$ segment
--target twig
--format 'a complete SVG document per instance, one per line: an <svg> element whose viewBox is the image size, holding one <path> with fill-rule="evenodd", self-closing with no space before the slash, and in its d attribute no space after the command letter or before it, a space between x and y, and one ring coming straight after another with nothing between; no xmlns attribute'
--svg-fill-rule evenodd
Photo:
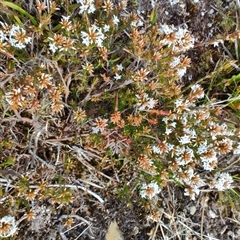
<svg viewBox="0 0 240 240"><path fill-rule="evenodd" d="M236 0L236 9L237 7L236 14L236 31L240 29L240 1L238 0ZM238 47L239 39L237 38L235 38L235 51L237 60L239 61L239 52L238 54L239 45Z"/></svg>
<svg viewBox="0 0 240 240"><path fill-rule="evenodd" d="M33 155L33 157L39 161L43 164L47 166L48 168L55 169L55 166L52 165L48 163L38 156L31 150L29 148L29 153Z"/></svg>
<svg viewBox="0 0 240 240"><path fill-rule="evenodd" d="M166 201L167 206L169 211L170 214L171 212L171 217L173 222L173 226L175 230L177 238L180 240L181 240L181 236L180 238L176 223L174 216L176 214L173 212L171 211L170 206L168 201ZM173 207L174 205L174 193L172 194L170 190L169 186L167 187L168 189L169 196L172 196L171 200L172 202ZM174 211L175 208L173 208L173 211Z"/></svg>
<svg viewBox="0 0 240 240"><path fill-rule="evenodd" d="M238 224L239 225L240 225L240 221L238 221L234 219L227 217L226 218L226 219L230 219L229 220L234 222Z"/></svg>
<svg viewBox="0 0 240 240"><path fill-rule="evenodd" d="M61 224L60 224L56 226L62 239L63 240L68 240L68 239L62 231L62 227L63 228Z"/></svg>
<svg viewBox="0 0 240 240"><path fill-rule="evenodd" d="M78 181L79 181L92 186L100 189L101 189L105 188L94 183L87 181L86 180L78 179Z"/></svg>
<svg viewBox="0 0 240 240"><path fill-rule="evenodd" d="M228 55L231 59L235 59L234 58L232 54L230 52L226 47L222 41L221 44L224 50Z"/></svg>
<svg viewBox="0 0 240 240"><path fill-rule="evenodd" d="M96 198L100 203L104 203L104 201L100 196L83 186L77 185L73 185L65 184L67 185L54 184L50 184L45 187L52 188L61 187L74 189L78 190L76 189L80 189L87 192L89 194ZM36 185L30 185L30 188L35 188L33 189L40 187Z"/></svg>
<svg viewBox="0 0 240 240"><path fill-rule="evenodd" d="M224 171L225 171L230 168L234 165L235 166L237 166L237 164L240 160L240 158L238 155L239 158L231 163L226 167L223 169L221 170ZM235 157L234 155L233 157Z"/></svg>
<svg viewBox="0 0 240 240"><path fill-rule="evenodd" d="M199 236L199 233L195 231L182 222L179 220L177 221L184 226L186 228L190 230L190 231L198 236Z"/></svg>
<svg viewBox="0 0 240 240"><path fill-rule="evenodd" d="M89 101L92 97L93 98L102 96L105 92L105 90L103 90L98 93L91 95L91 92L87 94L87 96L80 102L80 106L81 105L85 102ZM131 80L127 80L122 83L121 83L115 87L114 87L110 89L109 88L109 92L112 92L119 89L123 88L125 86L132 84L134 81L130 79Z"/></svg>
<svg viewBox="0 0 240 240"><path fill-rule="evenodd" d="M65 218L77 218L75 219L80 220L84 222L89 225L90 225L90 222L83 218L83 217L73 214L69 214L71 215L62 215L60 218L60 219Z"/></svg>
<svg viewBox="0 0 240 240"><path fill-rule="evenodd" d="M80 236L82 236L82 234L88 230L91 226L90 224L88 227L84 229L80 235L76 238L75 239L75 240L79 239Z"/></svg>
<svg viewBox="0 0 240 240"><path fill-rule="evenodd" d="M159 221L156 226L152 236L151 239L154 240L155 240L157 231L159 226L160 226L160 225ZM165 237L163 234L164 238L165 238Z"/></svg>
<svg viewBox="0 0 240 240"><path fill-rule="evenodd" d="M99 174L105 177L114 182L116 181L112 178L106 175L92 166L92 165L87 162L91 160L90 159L86 154L86 153L91 156L91 155L95 157L97 157L101 159L101 157L100 157L81 148L82 147L72 146L74 147L70 147L70 149L74 150L78 155L81 159L80 160L83 165L90 169L95 171ZM84 160L86 159L87 161Z"/></svg>
<svg viewBox="0 0 240 240"><path fill-rule="evenodd" d="M201 237L200 235L201 240L203 240L203 223L205 208L207 205L207 201L208 203L209 197L207 196L203 196L202 200L201 201L202 214L201 215L201 224L200 231Z"/></svg>
<svg viewBox="0 0 240 240"><path fill-rule="evenodd" d="M14 188L16 187L13 185L11 185L11 183L12 181L6 178L0 178L0 186L5 187L6 187L6 191L5 189L6 193L9 187Z"/></svg>
<svg viewBox="0 0 240 240"><path fill-rule="evenodd" d="M164 240L165 238L165 234L161 224L159 225L163 238Z"/></svg>
<svg viewBox="0 0 240 240"><path fill-rule="evenodd" d="M75 225L63 232L64 234L70 231L78 226L82 225L84 223L81 222Z"/></svg>

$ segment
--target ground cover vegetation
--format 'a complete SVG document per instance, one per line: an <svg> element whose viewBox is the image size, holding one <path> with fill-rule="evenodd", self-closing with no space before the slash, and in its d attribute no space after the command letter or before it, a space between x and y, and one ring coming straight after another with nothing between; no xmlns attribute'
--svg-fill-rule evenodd
<svg viewBox="0 0 240 240"><path fill-rule="evenodd" d="M77 0L73 1L20 1L0 1L0 99L0 150L0 237L4 239L30 239L28 233L32 234L33 239L104 239L107 227L111 220L116 217L126 239L236 239L240 237L239 190L239 158L240 150L239 111L240 107L239 86L239 1L212 1L210 11L212 21L197 27L202 28L199 33L191 19L197 15L205 18L201 11L208 1L146 1ZM216 227L226 225L227 229L214 232L213 220L220 223ZM130 218L134 223L126 223ZM201 36L202 32L209 34Z"/></svg>

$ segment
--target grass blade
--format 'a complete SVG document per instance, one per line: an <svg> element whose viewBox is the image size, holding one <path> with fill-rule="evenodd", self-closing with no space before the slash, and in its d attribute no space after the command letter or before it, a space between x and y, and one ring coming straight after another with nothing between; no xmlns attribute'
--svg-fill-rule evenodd
<svg viewBox="0 0 240 240"><path fill-rule="evenodd" d="M37 26L38 24L36 19L26 11L17 5L11 2L6 1L2 1L1 3L2 5L10 8L15 10L29 18L34 25Z"/></svg>

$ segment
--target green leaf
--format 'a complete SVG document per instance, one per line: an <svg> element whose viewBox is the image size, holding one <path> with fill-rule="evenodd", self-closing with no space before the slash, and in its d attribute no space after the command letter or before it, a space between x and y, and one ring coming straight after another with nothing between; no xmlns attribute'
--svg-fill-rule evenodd
<svg viewBox="0 0 240 240"><path fill-rule="evenodd" d="M5 1L3 1L1 2L0 3L3 5L13 9L24 15L30 19L32 23L36 26L38 25L37 20L31 15L23 9L17 5L11 2Z"/></svg>
<svg viewBox="0 0 240 240"><path fill-rule="evenodd" d="M9 157L5 160L7 161L4 161L4 162L0 164L0 167L6 167L13 166L15 162L15 159L13 157Z"/></svg>
<svg viewBox="0 0 240 240"><path fill-rule="evenodd" d="M21 26L23 26L24 25L18 16L14 15L14 17L17 23Z"/></svg>
<svg viewBox="0 0 240 240"><path fill-rule="evenodd" d="M68 6L68 10L71 12L72 12L78 8L79 6L79 4L72 4Z"/></svg>
<svg viewBox="0 0 240 240"><path fill-rule="evenodd" d="M231 80L235 81L239 81L240 79L240 74L236 75L233 75L231 78Z"/></svg>
<svg viewBox="0 0 240 240"><path fill-rule="evenodd" d="M60 28L61 30L61 24L56 25L53 29L52 27L52 32L55 32L59 30Z"/></svg>
<svg viewBox="0 0 240 240"><path fill-rule="evenodd" d="M150 15L150 22L151 24L155 24L157 20L157 8L156 7L154 8L153 9Z"/></svg>

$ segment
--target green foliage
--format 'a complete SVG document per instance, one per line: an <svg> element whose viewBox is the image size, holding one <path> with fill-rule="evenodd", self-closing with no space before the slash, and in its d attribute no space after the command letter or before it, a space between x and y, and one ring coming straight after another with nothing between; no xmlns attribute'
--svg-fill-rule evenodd
<svg viewBox="0 0 240 240"><path fill-rule="evenodd" d="M7 168L13 166L15 163L15 158L13 157L9 157L2 163L0 163L0 167L3 168Z"/></svg>
<svg viewBox="0 0 240 240"><path fill-rule="evenodd" d="M27 20L23 19L24 21L21 21L19 17L24 16L25 16L30 19L32 23L36 26L38 25L36 24L38 24L36 19L30 14L22 8L19 6L11 2L7 1L1 1L0 4L2 4L4 6L8 7L13 10L16 10L16 12L20 13L20 16L14 15L13 16L15 19L16 23L17 23L22 26L23 26L25 21L26 21Z"/></svg>
<svg viewBox="0 0 240 240"><path fill-rule="evenodd" d="M113 5L111 1L89 1L86 9L82 5L62 1L52 2L48 7L42 2L37 2L34 7L35 15L28 13L23 7L9 1L1 1L0 5L8 9L9 21L1 25L0 51L6 61L2 68L5 81L0 94L4 133L0 143L0 150L6 152L0 165L4 169L16 168L21 173L11 185L13 191L8 191L17 210L21 212L30 209L32 201L48 201L50 205L62 207L74 201L75 192L69 189L78 182L78 177L87 177L82 181L96 187L96 179L101 176L104 182L116 173L120 187L116 194L130 203L134 190L130 186L139 186L138 192L145 202L154 205L153 199L159 199L158 193L167 186L179 186L184 190L184 194L194 200L199 196L202 188L213 189L225 194L221 201L229 201L231 207L235 207L233 199L239 199L239 193L231 188L234 181L228 168L219 167L219 155L224 156L239 150L239 128L226 118L221 118L221 114L231 110L239 118L239 73L233 74L235 61L226 59L219 60L217 66L212 66L217 51L203 52L199 70L207 71L206 75L185 86L183 79L191 65L191 60L186 54L194 47L195 39L187 29L176 26L157 23L157 7L152 9L148 18L142 21L145 17L127 10L127 2L123 1ZM236 34L229 33L225 36L209 42L209 44L232 41ZM135 1L130 4L133 8L139 2ZM3 188L0 195L6 195Z"/></svg>
<svg viewBox="0 0 240 240"><path fill-rule="evenodd" d="M153 9L150 15L150 22L151 24L155 24L157 20L157 7L153 8Z"/></svg>
<svg viewBox="0 0 240 240"><path fill-rule="evenodd" d="M223 207L221 208L226 211L225 212L227 216L230 215L228 207L230 206L231 207L231 211L233 212L237 211L236 212L240 210L240 192L238 190L230 189L223 193L219 193L219 205Z"/></svg>
<svg viewBox="0 0 240 240"><path fill-rule="evenodd" d="M129 204L131 204L131 191L130 187L126 184L124 184L123 187L117 189L116 192L118 197L122 200Z"/></svg>

